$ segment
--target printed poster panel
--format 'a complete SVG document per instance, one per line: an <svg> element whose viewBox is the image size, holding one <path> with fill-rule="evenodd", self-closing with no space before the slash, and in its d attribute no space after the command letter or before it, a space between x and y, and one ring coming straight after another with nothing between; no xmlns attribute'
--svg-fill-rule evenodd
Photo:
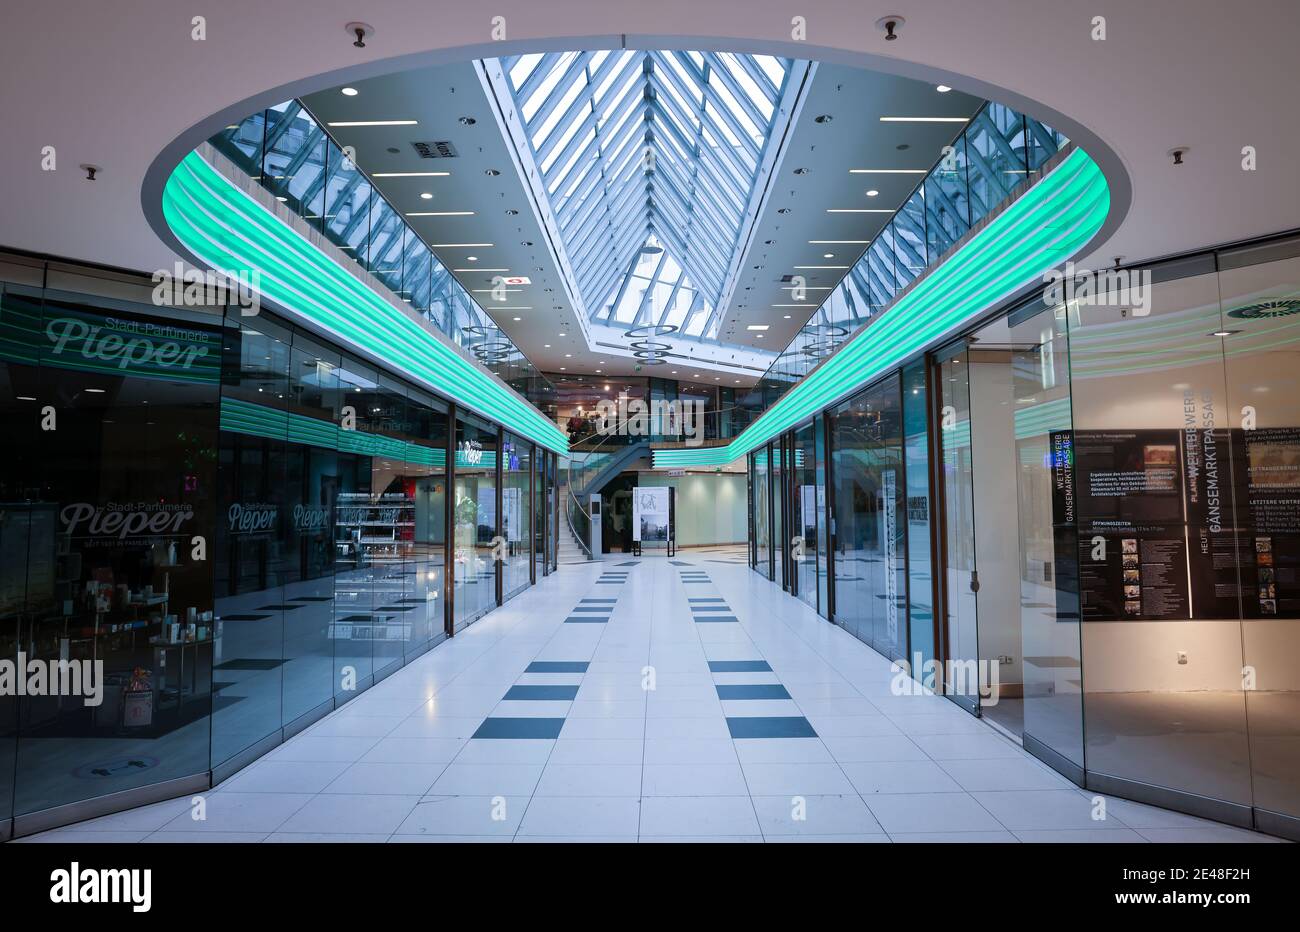
<svg viewBox="0 0 1300 932"><path fill-rule="evenodd" d="M1061 525L1073 506L1077 510L1080 596L1083 620L1158 620L1239 618L1300 617L1300 428L1227 429L1213 426L1213 414L1193 403L1183 430L1079 431L1074 434L1077 486L1068 496L1056 460L1063 437L1053 436L1054 524Z"/></svg>
<svg viewBox="0 0 1300 932"><path fill-rule="evenodd" d="M666 542L669 538L670 512L668 487L638 487L633 488L633 528L634 540L644 542Z"/></svg>

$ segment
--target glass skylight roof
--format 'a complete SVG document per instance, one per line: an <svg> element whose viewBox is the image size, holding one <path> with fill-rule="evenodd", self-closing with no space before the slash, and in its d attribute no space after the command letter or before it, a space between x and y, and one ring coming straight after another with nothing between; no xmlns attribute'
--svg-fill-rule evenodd
<svg viewBox="0 0 1300 932"><path fill-rule="evenodd" d="M716 338L719 310L739 247L744 224L794 60L728 53L616 50L533 54L500 60L557 222L579 294L592 320L613 325L674 324L680 333L699 338Z"/></svg>

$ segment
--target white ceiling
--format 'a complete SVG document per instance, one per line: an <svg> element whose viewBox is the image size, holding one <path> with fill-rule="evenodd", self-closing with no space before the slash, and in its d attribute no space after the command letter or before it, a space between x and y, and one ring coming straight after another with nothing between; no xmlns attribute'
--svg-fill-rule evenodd
<svg viewBox="0 0 1300 932"><path fill-rule="evenodd" d="M226 0L207 14L205 40L193 41L192 11L163 0L135 0L130 5L77 2L26 4L6 11L8 43L0 65L0 104L6 131L0 150L0 245L145 271L170 265L174 243L157 227L160 186L177 159L217 129L264 105L396 71L529 51L620 47L711 48L772 54L884 71L1002 101L1058 127L1097 158L1112 183L1114 215L1080 264L1109 264L1116 255L1134 261L1295 228L1300 217L1300 174L1294 171L1294 153L1300 150L1300 120L1295 119L1295 47L1300 35L1300 5L1292 0L1252 0L1247 4L1199 0L1096 0L1086 5L1038 0L897 0L890 8L906 18L899 41L887 43L871 23L887 9L865 10L857 0L815 0L805 5L807 41L791 42L791 9L747 0L660 0L656 3L502 0L489 9L471 3L430 8L423 0L368 0L363 11L337 0ZM377 28L365 49L354 49L342 26L361 15ZM1167 153L1174 146L1190 147L1184 164L1174 168ZM507 41L492 42L493 16L504 17ZM1257 171L1241 170L1245 145L1257 151ZM57 151L57 171L42 170L43 147ZM1092 38L1095 16L1106 17L1106 41ZM100 165L98 181L86 181L79 163Z"/></svg>

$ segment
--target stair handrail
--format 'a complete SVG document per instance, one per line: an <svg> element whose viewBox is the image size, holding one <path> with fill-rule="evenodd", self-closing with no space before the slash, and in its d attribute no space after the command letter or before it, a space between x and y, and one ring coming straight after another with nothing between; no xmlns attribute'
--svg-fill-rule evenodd
<svg viewBox="0 0 1300 932"><path fill-rule="evenodd" d="M616 421L612 429L607 423L600 428L576 440L570 440L570 454L565 465L567 502L565 509L566 521L573 536L587 556L588 560L595 559L590 546L577 531L575 527L573 509L576 508L587 520L589 528L593 518L591 512L581 501L575 491L574 462L573 452L579 452L588 454L595 453L612 437L624 438L628 436L621 430L635 418L643 418L646 414L640 413ZM704 419L713 414L719 415L742 407L733 404L712 410L705 410L699 428L703 431ZM581 450L574 449L580 444L587 442L596 437L600 438L593 447ZM584 458L583 465L579 467L580 472L587 467L588 459Z"/></svg>

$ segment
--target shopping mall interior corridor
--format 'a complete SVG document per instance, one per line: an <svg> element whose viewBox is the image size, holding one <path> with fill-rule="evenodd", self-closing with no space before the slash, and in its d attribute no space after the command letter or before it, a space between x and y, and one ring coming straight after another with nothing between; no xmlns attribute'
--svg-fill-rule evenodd
<svg viewBox="0 0 1300 932"><path fill-rule="evenodd" d="M453 638L397 672L201 797L189 796L68 826L20 841L556 841L798 841L1271 841L1264 835L1078 789L985 723L940 696L895 694L889 661L746 567L740 548L567 565Z"/></svg>

